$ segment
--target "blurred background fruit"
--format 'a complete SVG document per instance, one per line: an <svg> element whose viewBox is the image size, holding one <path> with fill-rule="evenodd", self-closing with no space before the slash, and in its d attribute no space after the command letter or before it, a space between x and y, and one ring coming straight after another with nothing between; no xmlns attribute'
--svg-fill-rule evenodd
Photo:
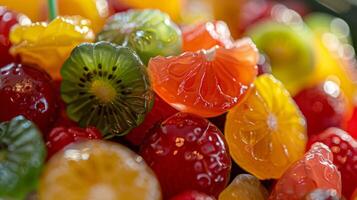
<svg viewBox="0 0 357 200"><path fill-rule="evenodd" d="M299 107L306 119L307 125L307 132L309 136L319 133L330 127L342 127L343 123L350 115L352 108L338 85L333 81L326 81L324 82L304 89L294 96L295 101Z"/></svg>
<svg viewBox="0 0 357 200"><path fill-rule="evenodd" d="M30 19L25 16L26 15L16 13L16 12L11 11L7 8L2 6L0 6L0 53L1 57L0 62L0 68L11 62L12 62L16 59L10 54L9 50L11 46L11 43L9 38L10 32L11 29L14 25L19 24L23 25L31 23Z"/></svg>
<svg viewBox="0 0 357 200"><path fill-rule="evenodd" d="M57 0L58 15L64 16L73 15L79 15L90 20L93 26L93 30L96 32L100 31L110 13L108 4L107 0ZM0 0L0 4L7 7L12 10L26 15L34 22L47 21L48 19L48 0L25 0L27 1L19 0Z"/></svg>

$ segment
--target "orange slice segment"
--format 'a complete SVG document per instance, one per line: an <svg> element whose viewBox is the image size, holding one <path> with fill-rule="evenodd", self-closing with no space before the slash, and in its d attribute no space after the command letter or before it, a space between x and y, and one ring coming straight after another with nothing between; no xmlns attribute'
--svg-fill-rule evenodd
<svg viewBox="0 0 357 200"><path fill-rule="evenodd" d="M306 127L304 118L288 92L280 82L270 75L262 75L256 79L254 87L243 102L228 112L225 128L225 136L230 149L230 153L237 164L260 179L279 178L288 167L302 156L304 152L307 138L306 133Z"/></svg>
<svg viewBox="0 0 357 200"><path fill-rule="evenodd" d="M44 200L48 199L57 200L69 199L74 200L79 200L83 199L92 200L96 199L107 200L125 199L126 200L161 200L161 194L159 184L154 174L141 157L132 152L125 147L114 143L102 141L87 141L85 142L77 143L60 152L52 157L46 166L40 181L39 194L39 199Z"/></svg>

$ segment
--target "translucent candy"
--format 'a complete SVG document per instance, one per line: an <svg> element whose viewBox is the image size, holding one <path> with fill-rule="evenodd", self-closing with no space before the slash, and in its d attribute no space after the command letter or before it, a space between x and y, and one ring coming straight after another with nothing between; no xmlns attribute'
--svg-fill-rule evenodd
<svg viewBox="0 0 357 200"><path fill-rule="evenodd" d="M142 199L161 200L161 193L159 183L151 170L146 164L142 158L125 147L119 144L103 141L95 140L75 144L56 154L48 162L43 172L38 193L39 200L43 200L84 199L89 200L106 199L110 200L114 199L137 200Z"/></svg>
<svg viewBox="0 0 357 200"><path fill-rule="evenodd" d="M83 18L77 16L73 17L58 17L48 24L43 22L41 23L35 23L28 25L22 25L14 27L14 28L10 34L10 39L13 45L10 50L11 54L18 56L22 59L22 62L30 64L37 64L43 68L55 79L60 78L60 69L74 47L83 42L92 42L94 39L94 35L90 27L90 22Z"/></svg>
<svg viewBox="0 0 357 200"><path fill-rule="evenodd" d="M263 200L267 199L268 195L268 191L261 184L259 180L255 177L251 175L247 174L241 174L237 176L236 176L234 180L232 182L219 196L219 200Z"/></svg>
<svg viewBox="0 0 357 200"><path fill-rule="evenodd" d="M208 50L204 50L197 52L187 52L177 56L163 57L159 56L150 60L149 67L149 72L155 92L168 103L179 111L192 113L204 117L211 117L220 115L239 103L247 93L253 82L257 73L257 68L258 54L254 44L250 39L242 39L231 48L218 47L214 47Z"/></svg>
<svg viewBox="0 0 357 200"><path fill-rule="evenodd" d="M227 117L225 127L225 136L230 149L231 155L237 164L260 179L279 178L289 166L303 155L307 139L306 132L305 121L301 113L288 92L280 82L270 75L262 75L254 81L255 86L245 98L243 102L229 111Z"/></svg>
<svg viewBox="0 0 357 200"><path fill-rule="evenodd" d="M333 163L333 155L329 148L325 145L321 143L315 143L311 148L305 155L305 156L291 166L277 182L269 200L283 200L287 199L292 200L299 200L314 190L318 188L323 189L331 189L335 190L338 196L341 196L341 177L340 173L336 167Z"/></svg>

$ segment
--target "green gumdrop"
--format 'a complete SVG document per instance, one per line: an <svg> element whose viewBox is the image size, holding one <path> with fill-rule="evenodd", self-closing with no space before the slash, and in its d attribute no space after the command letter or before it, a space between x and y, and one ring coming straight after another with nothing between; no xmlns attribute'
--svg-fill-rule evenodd
<svg viewBox="0 0 357 200"><path fill-rule="evenodd" d="M283 82L289 91L293 91L307 80L309 76L314 70L315 59L313 47L313 36L305 26L296 26L283 24L273 21L264 21L253 26L247 33L253 39L259 50L266 54L270 59L273 75Z"/></svg>
<svg viewBox="0 0 357 200"><path fill-rule="evenodd" d="M97 35L97 41L107 41L115 43L119 45L130 47L136 51L143 62L147 65L150 58L160 55L165 56L177 55L181 53L182 49L182 41L181 32L177 25L173 22L167 14L157 10L145 9L143 10L131 10L119 13L113 16L109 19L101 32Z"/></svg>
<svg viewBox="0 0 357 200"><path fill-rule="evenodd" d="M18 116L7 122L0 123L0 199L12 199L10 200L24 199L28 193L34 191L37 187L39 177L41 173L45 158L46 151L42 136L38 128L33 123L22 116Z"/></svg>

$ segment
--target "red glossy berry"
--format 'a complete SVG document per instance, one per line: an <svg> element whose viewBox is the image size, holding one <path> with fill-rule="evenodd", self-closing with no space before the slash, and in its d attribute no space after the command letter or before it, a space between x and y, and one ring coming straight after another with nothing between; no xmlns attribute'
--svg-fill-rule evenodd
<svg viewBox="0 0 357 200"><path fill-rule="evenodd" d="M31 66L12 63L0 69L0 121L7 121L18 115L22 115L36 124L41 130L43 134L47 134L52 127L56 119L58 105L53 83L51 77L44 71L38 68Z"/></svg>
<svg viewBox="0 0 357 200"><path fill-rule="evenodd" d="M319 142L323 143L328 146L331 150L334 158L333 162L337 167L341 173L342 183L342 192L345 197L350 197L357 185L357 141L344 131L340 129L336 128L330 128L325 131L321 133L310 138L308 143L308 147L315 142Z"/></svg>
<svg viewBox="0 0 357 200"><path fill-rule="evenodd" d="M356 139L357 139L357 107L355 107L353 111L352 117L347 121L347 125L346 130L350 135Z"/></svg>
<svg viewBox="0 0 357 200"><path fill-rule="evenodd" d="M49 158L57 152L59 151L69 144L75 142L79 140L88 139L92 140L93 139L101 139L102 137L100 132L94 127L81 128L75 127L69 127L71 128L63 127L57 127L53 129L52 130L46 139L47 153L48 158Z"/></svg>
<svg viewBox="0 0 357 200"><path fill-rule="evenodd" d="M206 194L200 192L194 191L187 191L182 193L178 195L177 195L170 199L171 200L215 200L215 198Z"/></svg>
<svg viewBox="0 0 357 200"><path fill-rule="evenodd" d="M125 137L131 144L136 145L140 145L143 141L147 134L149 130L155 126L156 124L160 123L169 117L178 112L177 110L172 107L157 95L155 95L155 99L154 104L152 109L147 115L145 118L144 122L137 127L135 128L128 134Z"/></svg>
<svg viewBox="0 0 357 200"><path fill-rule="evenodd" d="M294 98L294 99L305 117L307 122L307 131L309 136L319 133L330 127L340 127L344 119L348 109L347 102L345 98L341 92L339 86L335 82L331 81L325 81L325 82L303 90L298 93Z"/></svg>
<svg viewBox="0 0 357 200"><path fill-rule="evenodd" d="M25 21L30 22L30 20L26 17L24 15L20 15L14 12L10 11L6 8L2 6L0 6L0 57L0 67L2 67L9 63L13 62L14 58L10 55L9 50L11 46L11 44L9 40L9 33L12 27L16 24L20 22L24 22L25 24Z"/></svg>
<svg viewBox="0 0 357 200"><path fill-rule="evenodd" d="M223 136L219 129L207 120L203 118L187 113L177 113L167 119L158 126L150 131L150 136L144 142L141 148L141 154L148 164L156 174L160 182L165 200L187 190L196 190L213 196L217 196L224 189L228 182L231 168L231 161L225 141Z"/></svg>

